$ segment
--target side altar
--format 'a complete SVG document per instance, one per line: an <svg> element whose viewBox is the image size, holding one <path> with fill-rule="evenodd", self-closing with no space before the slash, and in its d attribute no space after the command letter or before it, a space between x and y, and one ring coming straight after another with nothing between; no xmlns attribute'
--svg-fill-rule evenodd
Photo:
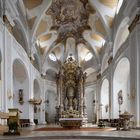
<svg viewBox="0 0 140 140"><path fill-rule="evenodd" d="M85 86L86 73L83 73L82 69L81 68L76 61L71 57L69 57L63 64L58 74L57 75L57 107L55 107L59 110L57 110L59 119L59 123L64 127L75 127L80 128L81 125L87 121L87 117L85 109L86 108L84 99L85 97L85 89L84 84Z"/></svg>

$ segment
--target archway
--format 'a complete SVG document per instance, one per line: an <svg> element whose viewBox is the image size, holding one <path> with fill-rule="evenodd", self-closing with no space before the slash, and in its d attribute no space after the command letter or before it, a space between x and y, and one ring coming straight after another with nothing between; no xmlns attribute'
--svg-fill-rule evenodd
<svg viewBox="0 0 140 140"><path fill-rule="evenodd" d="M21 60L19 59L15 59L13 63L13 92L14 96L13 101L13 106L14 108L18 108L18 109L23 112L20 114L20 118L23 119L29 119L29 106L28 102L29 98L29 79L26 67L25 66Z"/></svg>
<svg viewBox="0 0 140 140"><path fill-rule="evenodd" d="M56 93L52 90L47 90L45 94L45 106L46 118L46 122L49 123L55 123L56 109Z"/></svg>
<svg viewBox="0 0 140 140"><path fill-rule="evenodd" d="M34 81L34 86L33 84L34 90L34 98L37 99L42 99L40 98L41 92L41 91L38 80L36 78ZM40 120L41 118L40 119L40 114L41 108L40 110L40 105L34 105L34 121L38 122L42 121Z"/></svg>
<svg viewBox="0 0 140 140"><path fill-rule="evenodd" d="M92 87L87 87L85 90L85 94L86 92L85 96L85 100L86 110L88 121L88 123L91 123L96 122L96 112L94 104L95 106L95 103L94 103L96 99L94 98L96 98L94 86Z"/></svg>
<svg viewBox="0 0 140 140"><path fill-rule="evenodd" d="M130 113L130 101L128 97L128 96L130 92L130 63L128 59L128 58L125 57L121 59L118 63L116 68L114 72L113 83L113 116L114 118L118 118L119 116L119 109L118 98L118 94L121 90L122 91L123 103L121 106L121 113L125 111L129 111Z"/></svg>
<svg viewBox="0 0 140 140"><path fill-rule="evenodd" d="M101 104L100 108L101 110L100 109L101 113L101 117L100 115L101 119L109 119L109 83L108 79L104 79L102 83L101 90L101 102L100 106Z"/></svg>

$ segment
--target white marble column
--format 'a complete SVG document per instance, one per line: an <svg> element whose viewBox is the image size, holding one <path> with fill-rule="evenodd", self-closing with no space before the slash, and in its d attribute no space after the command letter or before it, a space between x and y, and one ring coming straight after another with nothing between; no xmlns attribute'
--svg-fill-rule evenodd
<svg viewBox="0 0 140 140"><path fill-rule="evenodd" d="M84 101L83 96L83 80L81 76L80 77L79 87L80 89L80 111L82 118L83 116L83 99Z"/></svg>
<svg viewBox="0 0 140 140"><path fill-rule="evenodd" d="M96 108L97 114L96 112L97 116L97 122L96 122L97 124L100 118L100 103L101 89L101 78L100 73L97 77L96 86Z"/></svg>
<svg viewBox="0 0 140 140"><path fill-rule="evenodd" d="M34 83L33 78L33 72L32 68L33 70L32 65L30 62L29 73L29 84L30 82L29 87L29 99L33 99L34 95L34 91L33 88L34 90L33 83ZM28 102L29 106L29 117L31 124L31 125L35 125L34 122L34 109L33 104L29 104Z"/></svg>
<svg viewBox="0 0 140 140"><path fill-rule="evenodd" d="M113 118L113 65L112 62L109 66L108 70L109 76L109 119Z"/></svg>
<svg viewBox="0 0 140 140"><path fill-rule="evenodd" d="M45 80L43 79L41 79L42 86L41 84L42 91L41 89L42 93L41 91L41 96L42 102L40 106L41 108L40 112L41 110L40 114L40 118L41 124L46 124L45 117L45 102L44 104L45 98L45 88L46 84L45 86Z"/></svg>
<svg viewBox="0 0 140 140"><path fill-rule="evenodd" d="M61 72L60 77L60 113L64 110L63 99L63 74Z"/></svg>

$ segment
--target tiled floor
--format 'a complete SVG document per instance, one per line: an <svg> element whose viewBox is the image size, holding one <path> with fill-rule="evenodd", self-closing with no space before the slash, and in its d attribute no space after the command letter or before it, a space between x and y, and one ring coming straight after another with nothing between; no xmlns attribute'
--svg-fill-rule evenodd
<svg viewBox="0 0 140 140"><path fill-rule="evenodd" d="M129 139L133 140L137 139L140 140L140 130L134 130L134 129L130 131L116 131L114 128L114 131L99 131L101 132L93 131L32 131L36 128L44 127L44 125L40 126L32 126L28 128L25 128L21 129L21 136L0 136L0 140L5 140L3 139L12 140L46 140L52 139L55 140L68 140L66 139L73 140L79 140L81 139L86 140L90 139L95 140L122 140L129 140ZM49 126L46 127L57 127L53 125Z"/></svg>

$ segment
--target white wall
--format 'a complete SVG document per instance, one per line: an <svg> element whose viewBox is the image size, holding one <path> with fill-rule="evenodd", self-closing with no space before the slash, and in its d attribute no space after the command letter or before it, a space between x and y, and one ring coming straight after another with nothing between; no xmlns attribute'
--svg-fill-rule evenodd
<svg viewBox="0 0 140 140"><path fill-rule="evenodd" d="M48 114L48 122L50 123L54 123L56 112L56 108L55 110L56 104L56 99L55 101L56 97L56 94L52 91L48 90L46 94L47 94L46 97L46 98L49 102L50 103L46 104L46 110Z"/></svg>
<svg viewBox="0 0 140 140"><path fill-rule="evenodd" d="M45 91L46 89L45 96L45 100L48 100L49 101L48 105L46 102L45 105L45 110L48 114L48 122L51 123L53 122L54 124L54 121L56 113L56 109L55 108L57 104L56 99L57 94L56 91L56 84L52 82L46 81L46 87Z"/></svg>
<svg viewBox="0 0 140 140"><path fill-rule="evenodd" d="M41 92L38 80L36 78L34 81L34 98L37 99L41 99L40 94L41 96ZM41 117L41 113L40 115L41 110L41 106L40 105L36 105L37 108L37 112L34 112L34 119L37 119L39 124L40 122L41 124L41 119L40 121Z"/></svg>
<svg viewBox="0 0 140 140"><path fill-rule="evenodd" d="M27 109L29 113L23 114L23 117L28 118L29 118L31 122L33 122L34 116L33 110L33 106L30 104L28 102L29 99L33 98L34 94L33 93L33 83L34 79L38 79L39 80L39 84L41 88L41 97L44 102L45 97L44 96L44 82L41 77L40 74L34 67L31 63L25 51L17 42L14 38L5 27L0 18L0 46L2 58L1 69L2 77L2 87L1 92L2 90L1 98L2 102L0 103L3 111L8 112L8 108L13 108L13 105L16 106L13 103L13 99L14 93L17 93L18 86L19 87L23 85L19 83L14 83L13 76L13 63L15 59L17 59L21 60L24 65L25 65L27 72L29 76L29 80L25 85L28 83L29 88L27 93L26 103L23 103L27 105L26 107L26 111ZM44 123L45 121L44 104L41 104L41 114L40 112L41 122ZM23 106L19 106L20 109L23 110L22 108L24 108L24 104ZM24 92L26 92L27 87L22 87L24 88ZM14 87L15 87L14 92L13 89ZM16 84L16 86L15 86L12 85ZM11 96L11 98L7 97L10 96ZM17 89L16 87L17 85Z"/></svg>
<svg viewBox="0 0 140 140"><path fill-rule="evenodd" d="M130 78L130 64L128 59L126 58L122 58L117 65L117 66L114 73L113 86L113 112L114 112L113 116L114 118L118 118L119 116L119 110L118 97L118 93L121 89L122 90L123 100L123 104L121 106L121 112L122 114L125 110L126 111L130 112L130 102L128 96L130 93L130 84L129 86Z"/></svg>
<svg viewBox="0 0 140 140"><path fill-rule="evenodd" d="M96 97L95 93L96 95L96 90L94 85L90 86L89 86L85 88L85 100L86 110L88 119L88 123L89 121L90 123L94 121L95 121L95 108L93 102L93 100L97 100L94 98Z"/></svg>
<svg viewBox="0 0 140 140"><path fill-rule="evenodd" d="M29 101L29 95L28 97L29 93L29 83L28 79L26 79L22 82L20 82L16 80L14 80L14 84L13 91L14 95L13 100L13 107L16 108L17 108L21 111L23 112L20 114L20 116L23 120L24 119L29 119L29 104L28 99ZM23 97L24 103L21 105L19 102L19 96L18 92L19 94L19 89L23 89Z"/></svg>
<svg viewBox="0 0 140 140"><path fill-rule="evenodd" d="M108 105L109 106L109 81L106 79L104 79L102 83L101 90L101 104L100 108L101 110L99 111L102 111L101 114L102 112L101 117L103 119L108 119L109 117L109 107L108 110L107 112L105 106Z"/></svg>

